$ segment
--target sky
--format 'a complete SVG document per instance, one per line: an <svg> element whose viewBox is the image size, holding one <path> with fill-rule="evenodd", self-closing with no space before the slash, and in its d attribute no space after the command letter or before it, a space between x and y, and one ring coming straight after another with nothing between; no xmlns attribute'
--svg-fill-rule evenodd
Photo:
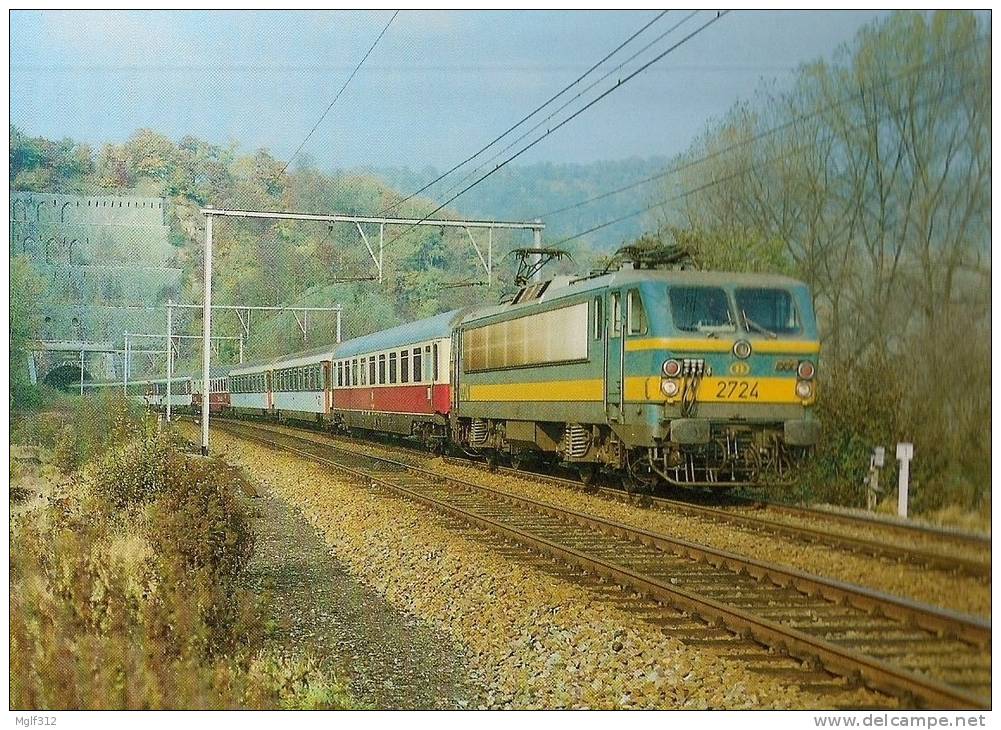
<svg viewBox="0 0 1001 730"><path fill-rule="evenodd" d="M264 147L285 161L298 147L393 13L380 11L12 11L11 16L11 121L26 133L55 139L67 137L97 145L124 140L138 128L149 127L176 140L189 133L216 143L236 142L244 151ZM656 11L403 11L396 19L302 151L320 168L409 166L416 169L451 166L483 145L573 80L653 18ZM725 16L530 150L518 162L574 162L668 155L684 150L709 122L765 82L788 85L798 64L831 55L863 26L881 15L873 11L735 11ZM714 14L703 10L570 106L569 113L648 59L675 44ZM670 11L586 80L597 78L686 17L687 11Z"/></svg>

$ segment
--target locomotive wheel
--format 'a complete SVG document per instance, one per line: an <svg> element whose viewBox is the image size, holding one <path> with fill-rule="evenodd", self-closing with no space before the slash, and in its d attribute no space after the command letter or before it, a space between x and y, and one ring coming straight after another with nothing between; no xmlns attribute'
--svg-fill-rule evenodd
<svg viewBox="0 0 1001 730"><path fill-rule="evenodd" d="M595 491L592 489L595 485L599 471L596 464L587 463L589 464L582 464L577 467L577 471L581 482L584 487L589 488L587 491Z"/></svg>
<svg viewBox="0 0 1001 730"><path fill-rule="evenodd" d="M647 495L653 493L656 482L655 478L645 479L639 478L629 472L622 476L622 484L623 488L628 494L635 495Z"/></svg>

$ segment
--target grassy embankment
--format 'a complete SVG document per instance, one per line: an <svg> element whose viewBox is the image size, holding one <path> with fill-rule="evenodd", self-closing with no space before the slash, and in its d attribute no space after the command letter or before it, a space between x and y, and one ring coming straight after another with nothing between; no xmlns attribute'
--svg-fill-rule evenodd
<svg viewBox="0 0 1001 730"><path fill-rule="evenodd" d="M119 400L83 402L56 418L27 417L12 431L10 554L10 709L269 708L346 708L354 704L342 687L322 670L317 658L275 645L265 597L246 589L246 568L254 548L248 517L234 493L238 476L223 464L184 455L174 437L158 428L156 420L133 412Z"/></svg>

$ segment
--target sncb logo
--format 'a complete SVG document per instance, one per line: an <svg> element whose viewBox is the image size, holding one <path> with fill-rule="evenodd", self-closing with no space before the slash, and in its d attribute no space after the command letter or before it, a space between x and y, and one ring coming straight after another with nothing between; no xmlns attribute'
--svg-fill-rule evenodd
<svg viewBox="0 0 1001 730"><path fill-rule="evenodd" d="M734 362L730 365L729 370L730 374L740 376L749 374L750 368L749 364L745 362Z"/></svg>

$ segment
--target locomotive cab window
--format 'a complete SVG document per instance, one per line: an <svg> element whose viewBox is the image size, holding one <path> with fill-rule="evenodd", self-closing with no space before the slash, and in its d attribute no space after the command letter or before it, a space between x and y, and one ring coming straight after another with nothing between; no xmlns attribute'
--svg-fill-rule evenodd
<svg viewBox="0 0 1001 730"><path fill-rule="evenodd" d="M638 289L631 289L627 295L627 331L629 335L637 335L646 334L648 330L647 320L643 304L642 298Z"/></svg>
<svg viewBox="0 0 1001 730"><path fill-rule="evenodd" d="M675 327L680 330L690 332L698 332L710 335L735 332L737 328L726 294L723 289L714 287L691 286L693 287L672 287L669 292L669 300Z"/></svg>
<svg viewBox="0 0 1001 730"><path fill-rule="evenodd" d="M602 299L600 296L593 299L593 340L601 340L602 338L604 326L604 319L602 303Z"/></svg>
<svg viewBox="0 0 1001 730"><path fill-rule="evenodd" d="M735 295L740 321L748 332L763 334L769 336L798 333L801 328L797 310L790 293L784 289L764 288L754 288L752 289L738 289Z"/></svg>

